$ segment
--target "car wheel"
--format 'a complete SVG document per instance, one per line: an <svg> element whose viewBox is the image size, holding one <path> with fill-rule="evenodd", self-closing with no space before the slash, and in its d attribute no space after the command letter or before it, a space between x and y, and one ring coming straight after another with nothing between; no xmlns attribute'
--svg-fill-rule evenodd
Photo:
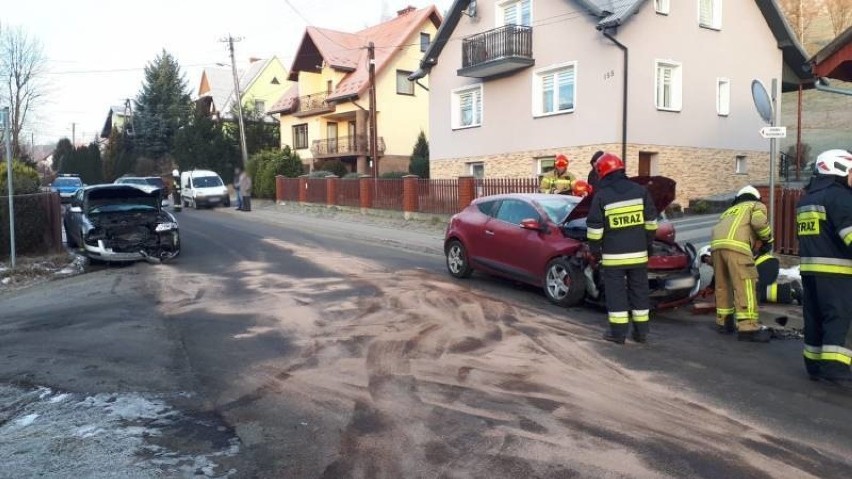
<svg viewBox="0 0 852 479"><path fill-rule="evenodd" d="M446 264L449 272L453 277L460 278L468 278L472 273L472 269L470 266L467 253L465 248L459 240L451 240L448 244L445 250L446 256Z"/></svg>
<svg viewBox="0 0 852 479"><path fill-rule="evenodd" d="M231 202L229 197L226 197L224 201L224 207L226 207L226 208L231 206Z"/></svg>
<svg viewBox="0 0 852 479"><path fill-rule="evenodd" d="M545 294L550 301L558 305L567 307L579 305L585 295L585 279L579 268L564 258L557 258L550 261L547 266L544 281L544 290Z"/></svg>

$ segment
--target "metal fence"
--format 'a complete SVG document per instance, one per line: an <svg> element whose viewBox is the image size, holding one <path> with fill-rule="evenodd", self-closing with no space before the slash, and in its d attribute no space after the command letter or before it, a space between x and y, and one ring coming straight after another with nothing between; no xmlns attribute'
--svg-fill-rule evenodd
<svg viewBox="0 0 852 479"><path fill-rule="evenodd" d="M403 207L403 196L404 180L400 178L384 178L382 179L374 179L374 185L373 208L380 209L397 210L402 211Z"/></svg>
<svg viewBox="0 0 852 479"><path fill-rule="evenodd" d="M63 251L62 236L62 211L58 193L48 192L18 195L13 195L13 203L15 218L15 248L16 254L34 254L57 253ZM10 251L8 195L0 197L0 258L8 258Z"/></svg>
<svg viewBox="0 0 852 479"><path fill-rule="evenodd" d="M476 197L498 194L515 193L534 193L538 192L539 186L539 182L538 178L533 177L529 178L498 178L478 179L476 182Z"/></svg>
<svg viewBox="0 0 852 479"><path fill-rule="evenodd" d="M459 209L459 188L457 179L418 179L418 199L419 211L424 213L447 214L455 214Z"/></svg>
<svg viewBox="0 0 852 479"><path fill-rule="evenodd" d="M337 204L343 206L356 207L360 207L360 180L356 178L352 179L346 178L348 179L342 179L338 182L337 199Z"/></svg>

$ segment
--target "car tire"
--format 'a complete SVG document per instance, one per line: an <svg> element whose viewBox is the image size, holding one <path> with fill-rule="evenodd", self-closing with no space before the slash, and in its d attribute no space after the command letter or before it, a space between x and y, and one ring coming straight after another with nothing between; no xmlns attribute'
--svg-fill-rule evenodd
<svg viewBox="0 0 852 479"><path fill-rule="evenodd" d="M580 269L566 258L555 258L548 263L545 272L543 290L549 301L560 306L567 307L579 305L583 300L585 296L585 278Z"/></svg>
<svg viewBox="0 0 852 479"><path fill-rule="evenodd" d="M230 197L226 197L223 204L225 205L223 206L227 208L230 207L231 205Z"/></svg>
<svg viewBox="0 0 852 479"><path fill-rule="evenodd" d="M466 249L460 241L456 240L451 240L447 245L445 249L446 261L447 269L451 276L462 279L470 276L473 271L470 265Z"/></svg>

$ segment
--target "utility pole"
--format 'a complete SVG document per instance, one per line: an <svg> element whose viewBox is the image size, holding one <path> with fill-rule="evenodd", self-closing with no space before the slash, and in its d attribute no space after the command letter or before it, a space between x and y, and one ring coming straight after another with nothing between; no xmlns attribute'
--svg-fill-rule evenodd
<svg viewBox="0 0 852 479"><path fill-rule="evenodd" d="M76 150L76 123L73 123L72 121L72 145Z"/></svg>
<svg viewBox="0 0 852 479"><path fill-rule="evenodd" d="M375 69L375 48L373 42L369 42L368 47L369 69L370 101L369 100L370 142L370 154L373 161L373 176L378 179L378 168L379 164L378 159L376 109L377 111L376 100Z"/></svg>
<svg viewBox="0 0 852 479"><path fill-rule="evenodd" d="M237 105L239 130L241 147L242 161L242 169L246 169L248 158L242 107L242 102L238 76L236 67L233 42L236 41L241 41L243 38L234 38L229 34L227 38L220 41L228 41L231 61L234 84L234 95Z"/></svg>
<svg viewBox="0 0 852 479"><path fill-rule="evenodd" d="M10 110L8 106L3 109L4 117L4 133L6 152L7 180L8 205L9 213L10 260L11 270L15 270L16 255L14 219L14 207L13 196L14 194L12 168L12 149L10 129Z"/></svg>
<svg viewBox="0 0 852 479"><path fill-rule="evenodd" d="M802 145L801 141L802 129L803 88L801 82L799 82L797 96L797 130L796 153L796 166L795 170L796 176L796 181L800 181L800 170L802 162ZM798 17L799 22L800 42L803 48L804 46L804 31L803 8L803 0L799 0L799 13Z"/></svg>

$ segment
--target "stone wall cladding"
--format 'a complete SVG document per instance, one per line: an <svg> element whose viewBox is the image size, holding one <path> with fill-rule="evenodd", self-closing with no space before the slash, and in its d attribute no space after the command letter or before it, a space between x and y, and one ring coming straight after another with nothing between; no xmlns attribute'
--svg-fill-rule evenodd
<svg viewBox="0 0 852 479"><path fill-rule="evenodd" d="M627 171L629 175L637 175L639 152L655 154L656 174L669 177L677 181L677 195L675 201L685 208L690 200L734 192L748 184L767 184L769 175L768 153L758 151L629 144L627 148ZM586 178L591 168L589 161L596 150L608 151L621 156L621 144L602 144L567 148L516 152L498 155L437 160L430 160L430 178L440 179L470 175L469 163L483 162L486 177L528 177L537 175L537 159L554 156L561 152L569 157L569 171L579 178ZM747 165L745 174L736 174L736 156L745 156Z"/></svg>

